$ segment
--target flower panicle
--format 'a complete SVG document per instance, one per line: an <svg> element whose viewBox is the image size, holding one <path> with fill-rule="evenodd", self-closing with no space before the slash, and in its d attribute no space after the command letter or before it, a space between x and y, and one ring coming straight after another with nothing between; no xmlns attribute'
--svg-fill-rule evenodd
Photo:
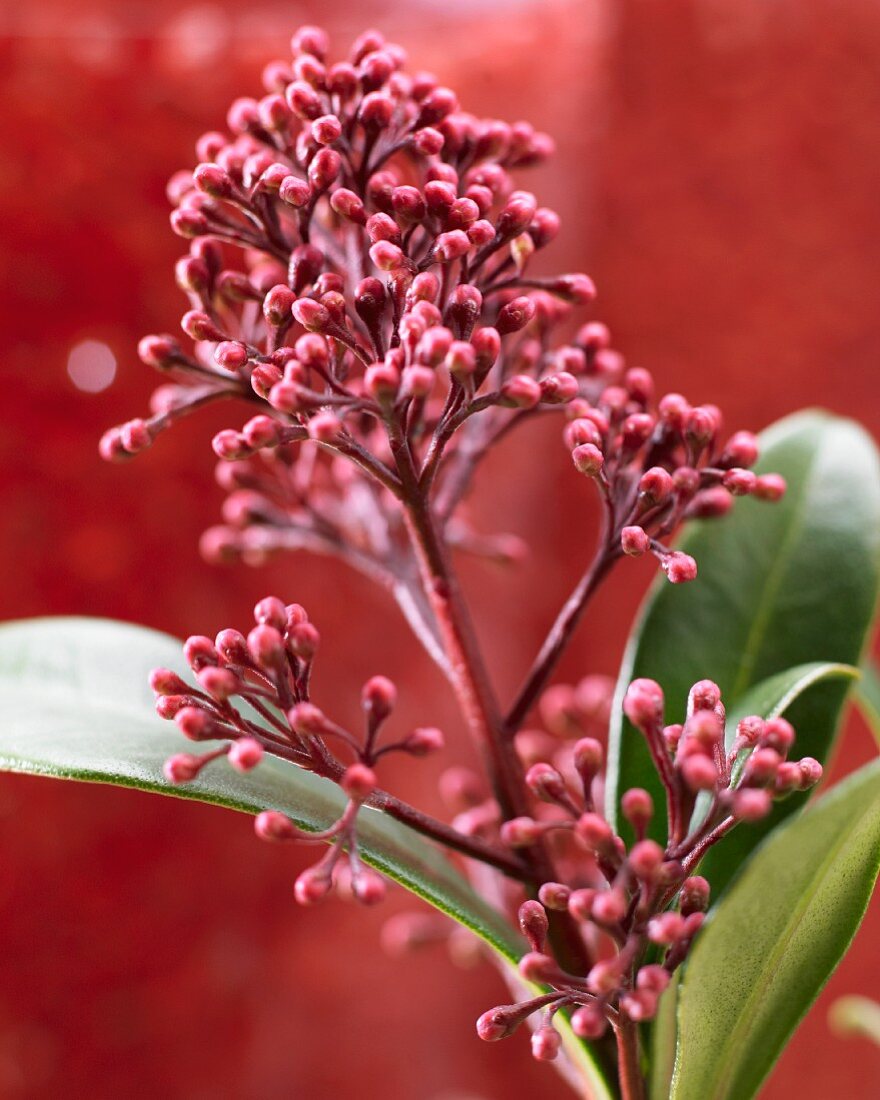
<svg viewBox="0 0 880 1100"><path fill-rule="evenodd" d="M476 1032L487 1041L507 1037L525 1020L542 1013L532 1039L533 1055L541 1061L554 1057L559 1041L547 1038L554 1013L567 1008L574 1033L588 1039L599 1038L609 1026L618 1027L622 1014L635 1023L651 1019L674 972L684 961L709 907L710 883L697 873L704 854L740 822L758 821L770 812L773 801L814 786L823 774L814 758L789 759L796 735L785 718L745 717L725 736L725 711L718 686L703 680L691 687L683 724L665 725L663 692L654 680L633 681L624 698L624 713L645 738L667 797L668 830L665 845L648 836L655 809L651 793L637 787L622 793L621 815L633 834L628 844L597 809L603 782L602 743L559 721L560 713L572 714L573 691L551 690L544 708L555 723L556 750L551 759L530 764L525 779L537 805L534 815L501 822L500 841L514 849L526 849L542 838L552 838L560 852L557 866L567 869L566 882L547 881L519 910L520 926L530 949L518 963L521 977L550 988L550 992L515 1005L500 1006L480 1016ZM555 958L548 939L549 918L555 912L564 913L577 925L594 961L584 973L569 973Z"/></svg>
<svg viewBox="0 0 880 1100"><path fill-rule="evenodd" d="M781 478L750 473L757 452L753 437L740 431L721 444L719 410L670 394L652 406L653 381L646 370L628 369L603 323L590 320L570 339L560 334L574 308L592 304L596 289L587 274L537 275L533 260L560 232L559 216L513 182L513 173L547 159L553 142L527 124L479 118L461 109L456 94L430 75L407 73L405 52L373 30L358 37L345 61L331 61L326 33L307 26L292 36L292 58L272 62L263 70L264 95L235 100L227 115L227 132L207 132L196 142L197 167L177 173L169 184L172 229L190 243L174 272L189 305L180 322L183 336L152 334L139 342L139 357L163 376L147 414L105 432L99 448L106 459L123 460L148 449L163 431L214 401L239 398L253 406L253 416L216 434L212 448L230 472L217 475L228 495L221 524L205 533L201 547L208 560L260 564L275 553L301 548L340 555L366 572L387 568L402 525L396 497L431 493L444 524L451 519L483 457L513 426L539 413L566 411L565 438L577 470L596 480L612 512L616 555L652 553L675 584L693 578L696 564L665 541L684 518L725 514L737 494L775 500L785 490ZM448 531L457 546L501 560L517 559L523 548L509 538L479 537L459 515Z"/></svg>
<svg viewBox="0 0 880 1100"><path fill-rule="evenodd" d="M443 733L430 727L414 729L398 741L382 743L380 734L395 710L397 687L384 676L373 676L363 686L361 701L365 724L360 738L335 723L310 698L310 679L321 637L302 607L267 596L254 609L255 625L246 636L233 629L222 630L214 639L193 635L184 643L184 655L198 686L193 686L171 669L155 668L150 677L159 716L174 721L181 733L192 741L213 743L204 753L176 753L165 762L165 778L175 785L194 781L206 766L223 757L238 771L246 774L259 766L265 755L272 755L337 782L348 799L340 818L322 830L308 829L278 810L265 810L256 817L255 830L260 839L272 841L294 840L332 843L324 857L297 878L294 895L304 905L325 898L335 883L364 904L372 904L384 897L384 881L362 862L358 851L357 820L359 809L375 795L379 783L374 768L383 756L397 751L420 758L443 748ZM349 758L347 763L339 758L338 749Z"/></svg>

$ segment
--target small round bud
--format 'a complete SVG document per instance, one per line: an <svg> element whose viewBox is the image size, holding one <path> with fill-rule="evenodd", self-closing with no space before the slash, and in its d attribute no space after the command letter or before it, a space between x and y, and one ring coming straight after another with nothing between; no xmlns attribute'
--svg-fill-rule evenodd
<svg viewBox="0 0 880 1100"><path fill-rule="evenodd" d="M170 783L177 785L191 781L196 778L203 764L202 758L191 754L176 754L166 760L163 766L163 774Z"/></svg>
<svg viewBox="0 0 880 1100"><path fill-rule="evenodd" d="M682 915L686 917L695 912L703 912L708 908L710 893L710 887L708 881L701 876L691 876L683 882L679 895L679 908Z"/></svg>
<svg viewBox="0 0 880 1100"><path fill-rule="evenodd" d="M626 899L622 891L613 888L605 891L598 892L593 900L592 911L592 917L596 922L606 925L612 925L621 921L626 914Z"/></svg>
<svg viewBox="0 0 880 1100"><path fill-rule="evenodd" d="M312 868L308 868L297 877L294 887L295 898L298 903L305 906L316 904L326 897L332 886L332 877L330 871L319 865Z"/></svg>
<svg viewBox="0 0 880 1100"><path fill-rule="evenodd" d="M601 1008L593 1001L576 1009L571 1018L571 1026L575 1034L582 1038L589 1039L600 1039L607 1029L607 1020Z"/></svg>
<svg viewBox="0 0 880 1100"><path fill-rule="evenodd" d="M247 638L248 649L254 661L263 668L276 668L284 659L284 641L280 632L273 627L265 624L260 624L250 631Z"/></svg>
<svg viewBox="0 0 880 1100"><path fill-rule="evenodd" d="M695 579L697 575L697 563L691 556L679 551L674 551L665 557L661 562L661 566L666 574L669 581L674 584L686 583Z"/></svg>
<svg viewBox="0 0 880 1100"><path fill-rule="evenodd" d="M444 735L439 729L431 727L422 727L414 730L404 739L403 746L404 750L417 757L423 757L441 750L444 746Z"/></svg>
<svg viewBox="0 0 880 1100"><path fill-rule="evenodd" d="M538 382L529 376L524 374L514 376L503 383L501 390L505 403L517 408L528 409L533 408L540 402L542 394L541 387Z"/></svg>
<svg viewBox="0 0 880 1100"><path fill-rule="evenodd" d="M372 769L363 764L355 763L348 767L340 780L340 785L349 798L356 802L361 803L367 800L375 791L377 784L377 777Z"/></svg>
<svg viewBox="0 0 880 1100"><path fill-rule="evenodd" d="M772 807L772 797L766 789L758 788L744 788L734 793L732 811L737 820L748 822L759 821L769 813Z"/></svg>
<svg viewBox="0 0 880 1100"><path fill-rule="evenodd" d="M631 788L624 793L621 799L621 807L623 815L638 835L643 835L653 814L653 800L649 792L640 788Z"/></svg>
<svg viewBox="0 0 880 1100"><path fill-rule="evenodd" d="M264 752L261 744L255 738L245 737L234 742L230 748L227 757L231 765L240 772L247 773L254 769L262 760Z"/></svg>
<svg viewBox="0 0 880 1100"><path fill-rule="evenodd" d="M775 502L784 496L787 486L784 478L777 474L766 474L758 477L753 490L753 495L759 500Z"/></svg>
<svg viewBox="0 0 880 1100"><path fill-rule="evenodd" d="M374 676L365 683L362 690L361 699L363 708L372 718L378 722L384 721L392 712L397 699L397 690L393 682L383 676Z"/></svg>
<svg viewBox="0 0 880 1100"><path fill-rule="evenodd" d="M600 449L593 444L588 444L577 445L572 452L572 460L577 470L586 476L595 477L599 474L604 464L604 457Z"/></svg>
<svg viewBox="0 0 880 1100"><path fill-rule="evenodd" d="M268 841L280 841L296 839L300 834L289 818L280 812L272 811L262 811L256 818L254 824L256 834L261 839Z"/></svg>
<svg viewBox="0 0 880 1100"><path fill-rule="evenodd" d="M627 718L638 728L653 727L662 723L664 707L664 696L659 684L653 680L642 678L632 682L626 692L623 703L623 709Z"/></svg>
<svg viewBox="0 0 880 1100"><path fill-rule="evenodd" d="M567 911L572 890L562 883L548 882L541 885L538 896L541 904L547 909L557 911Z"/></svg>
<svg viewBox="0 0 880 1100"><path fill-rule="evenodd" d="M640 841L633 846L628 857L629 864L637 878L647 882L653 881L664 859L663 849L656 842L647 839Z"/></svg>
<svg viewBox="0 0 880 1100"><path fill-rule="evenodd" d="M533 952L541 952L544 947L549 927L548 919L543 905L536 900L528 900L521 905L518 912L518 918L520 929L530 944Z"/></svg>
<svg viewBox="0 0 880 1100"><path fill-rule="evenodd" d="M301 702L296 704L286 713L291 726L295 732L303 736L321 736L327 728L327 721L322 711L316 705L306 702Z"/></svg>
<svg viewBox="0 0 880 1100"><path fill-rule="evenodd" d="M632 556L640 556L646 553L650 548L650 538L645 530L641 526L631 525L623 528L621 532L621 546L625 554Z"/></svg>
<svg viewBox="0 0 880 1100"><path fill-rule="evenodd" d="M546 1026L538 1029L531 1037L531 1049L533 1057L539 1061L553 1061L557 1056L561 1046L561 1038L558 1032L551 1026Z"/></svg>

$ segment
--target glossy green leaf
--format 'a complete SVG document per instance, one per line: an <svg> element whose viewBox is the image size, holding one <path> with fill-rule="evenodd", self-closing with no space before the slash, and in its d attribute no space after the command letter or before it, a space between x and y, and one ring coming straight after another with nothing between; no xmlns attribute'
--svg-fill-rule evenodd
<svg viewBox="0 0 880 1100"><path fill-rule="evenodd" d="M677 1044L677 1011L679 991L678 974L675 974L670 984L661 996L657 1013L650 1026L650 1057L649 1094L650 1100L668 1100L674 1068L675 1056Z"/></svg>
<svg viewBox="0 0 880 1100"><path fill-rule="evenodd" d="M268 758L245 777L221 761L206 768L193 784L170 786L161 772L164 759L189 747L173 725L158 718L147 679L151 668L164 665L186 675L179 641L151 630L101 619L61 618L8 623L0 627L0 770L132 787L174 797L193 799L252 814L268 809L282 810L304 829L322 830L338 818L345 801L337 785L275 758ZM358 833L362 857L375 868L471 930L509 962L516 963L526 945L502 914L484 901L433 844L404 825L379 812L365 809L360 816ZM612 1094L589 1049L564 1028L565 1046L595 1100L609 1100Z"/></svg>
<svg viewBox="0 0 880 1100"><path fill-rule="evenodd" d="M874 661L869 659L862 663L860 680L854 696L855 703L873 734L880 749L880 674Z"/></svg>
<svg viewBox="0 0 880 1100"><path fill-rule="evenodd" d="M748 1100L755 1095L794 1030L838 964L860 924L880 868L880 760L865 767L774 832L756 852L697 939L680 987L679 1038L670 1100Z"/></svg>
<svg viewBox="0 0 880 1100"><path fill-rule="evenodd" d="M608 813L616 821L620 794L632 785L649 788L659 808L665 802L642 737L623 718L619 702L628 683L639 676L658 680L666 693L668 722L682 720L689 686L706 677L720 684L728 711L735 711L748 691L768 678L802 664L814 661L858 665L874 611L880 575L880 465L873 441L857 424L819 411L809 411L784 419L763 434L759 471L779 471L788 480L788 492L781 502L768 504L747 498L737 501L730 517L691 524L680 545L698 559L699 575L693 583L674 586L660 578L650 592L623 660L609 750ZM825 680L804 693L787 713L798 730L798 753L827 761L848 686L845 680ZM800 794L782 804L780 815L787 816L804 801ZM661 812L654 823L654 837L664 840L665 826Z"/></svg>

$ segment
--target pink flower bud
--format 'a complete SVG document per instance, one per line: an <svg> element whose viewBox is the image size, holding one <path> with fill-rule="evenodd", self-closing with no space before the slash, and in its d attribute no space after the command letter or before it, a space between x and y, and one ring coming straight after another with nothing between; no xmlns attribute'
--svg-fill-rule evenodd
<svg viewBox="0 0 880 1100"><path fill-rule="evenodd" d="M598 892L594 898L592 908L592 917L596 922L606 925L613 925L622 920L626 913L626 899L622 891L613 888L605 891Z"/></svg>
<svg viewBox="0 0 880 1100"><path fill-rule="evenodd" d="M561 1046L561 1038L558 1032L551 1026L546 1026L538 1029L531 1037L531 1049L533 1057L539 1061L553 1061L557 1056Z"/></svg>
<svg viewBox="0 0 880 1100"><path fill-rule="evenodd" d="M314 191L323 192L333 183L340 174L342 163L340 155L333 149L325 146L318 151L309 163L308 172L308 179Z"/></svg>
<svg viewBox="0 0 880 1100"><path fill-rule="evenodd" d="M558 972L558 968L553 958L546 954L536 951L532 951L525 954L518 963L518 969L521 976L527 980L540 983L554 980Z"/></svg>
<svg viewBox="0 0 880 1100"><path fill-rule="evenodd" d="M173 717L176 725L183 735L189 739L195 741L208 739L212 736L214 724L208 713L199 707L193 706L184 706L176 711Z"/></svg>
<svg viewBox="0 0 880 1100"><path fill-rule="evenodd" d="M265 624L260 624L253 628L247 636L248 649L254 661L260 666L267 669L275 669L284 659L284 641L280 632L273 627Z"/></svg>
<svg viewBox="0 0 880 1100"><path fill-rule="evenodd" d="M536 842L541 834L540 826L530 817L518 817L505 822L501 825L500 834L502 843L511 848L517 848L526 847Z"/></svg>
<svg viewBox="0 0 880 1100"><path fill-rule="evenodd" d="M555 374L546 376L540 381L541 401L547 404L565 404L572 401L577 397L579 390L578 382L576 377L564 371L560 371Z"/></svg>
<svg viewBox="0 0 880 1100"><path fill-rule="evenodd" d="M379 722L383 721L389 717L393 710L397 699L397 690L393 682L383 676L374 676L365 683L362 690L361 698L363 709L374 719Z"/></svg>
<svg viewBox="0 0 880 1100"><path fill-rule="evenodd" d="M280 183L278 192L279 198L289 205L298 208L306 206L311 197L311 188L307 182L294 175L289 175Z"/></svg>
<svg viewBox="0 0 880 1100"><path fill-rule="evenodd" d="M503 336L521 330L534 318L536 311L535 301L531 297L520 296L507 303L499 312L495 327L499 334Z"/></svg>
<svg viewBox="0 0 880 1100"><path fill-rule="evenodd" d="M371 906L381 903L386 895L386 885L380 876L371 870L362 867L352 879L352 891L356 900L363 905Z"/></svg>
<svg viewBox="0 0 880 1100"><path fill-rule="evenodd" d="M406 737L403 743L404 750L417 757L423 757L444 749L444 736L439 729L432 727L422 727L414 730Z"/></svg>
<svg viewBox="0 0 880 1100"><path fill-rule="evenodd" d="M653 881L664 859L663 849L654 841L646 839L640 841L633 846L628 857L629 864L637 878L649 882Z"/></svg>
<svg viewBox="0 0 880 1100"><path fill-rule="evenodd" d="M556 803L567 800L567 792L564 780L558 771L547 763L535 763L526 773L525 782L534 795L545 802Z"/></svg>
<svg viewBox="0 0 880 1100"><path fill-rule="evenodd" d="M640 788L632 788L623 793L621 800L621 807L624 818L628 821L638 835L642 835L646 829L654 811L653 800L649 792Z"/></svg>
<svg viewBox="0 0 880 1100"><path fill-rule="evenodd" d="M366 370L364 377L364 384L367 391L374 399L380 402L393 400L398 393L400 382L400 375L397 369L393 366L381 363L373 365Z"/></svg>
<svg viewBox="0 0 880 1100"><path fill-rule="evenodd" d="M403 265L406 258L400 247L387 241L378 241L370 247L369 254L372 261L377 268L384 271L393 271Z"/></svg>
<svg viewBox="0 0 880 1100"><path fill-rule="evenodd" d="M613 845L614 835L610 826L601 816L595 813L585 813L579 819L575 828L576 834L589 850L596 852L607 852Z"/></svg>
<svg viewBox="0 0 880 1100"><path fill-rule="evenodd" d="M476 1028L479 1038L488 1042L498 1041L511 1035L522 1021L523 1017L518 1005L500 1006L489 1010L481 1015L477 1021Z"/></svg>
<svg viewBox="0 0 880 1100"><path fill-rule="evenodd" d="M657 944L666 945L671 945L683 936L685 928L684 918L678 913L667 911L651 919L648 924L647 934L650 941Z"/></svg>
<svg viewBox="0 0 880 1100"><path fill-rule="evenodd" d="M538 896L541 903L545 909L557 911L567 911L570 897L572 892L570 888L562 883L550 882L541 885Z"/></svg>
<svg viewBox="0 0 880 1100"><path fill-rule="evenodd" d="M457 229L439 235L436 239L433 255L435 260L440 263L450 262L463 256L471 249L471 243L467 235L464 231Z"/></svg>
<svg viewBox="0 0 880 1100"><path fill-rule="evenodd" d="M758 477L753 490L753 494L757 499L774 502L782 498L786 491L787 486L784 478L777 474L766 474Z"/></svg>
<svg viewBox="0 0 880 1100"><path fill-rule="evenodd" d="M185 659L192 669L197 672L207 665L217 665L219 661L219 656L212 640L208 637L195 635L186 639L183 649Z"/></svg>
<svg viewBox="0 0 880 1100"><path fill-rule="evenodd" d="M377 777L372 769L363 764L355 763L348 767L339 782L343 790L351 800L360 803L365 802L375 791L377 784Z"/></svg>
<svg viewBox="0 0 880 1100"><path fill-rule="evenodd" d="M527 229L535 216L537 209L537 203L534 195L523 191L517 191L512 194L496 220L496 232L501 237L513 237Z"/></svg>
<svg viewBox="0 0 880 1100"><path fill-rule="evenodd" d="M576 1009L571 1018L572 1029L576 1035L586 1039L600 1039L607 1029L607 1020L601 1007L593 1001Z"/></svg>
<svg viewBox="0 0 880 1100"><path fill-rule="evenodd" d="M315 904L323 900L327 895L332 887L332 875L325 867L318 865L307 869L300 874L295 881L294 890L296 901L300 904L306 906Z"/></svg>
<svg viewBox="0 0 880 1100"><path fill-rule="evenodd" d="M760 788L746 788L736 791L733 797L732 811L737 820L748 822L754 822L762 819L769 813L772 807L772 797L766 789Z"/></svg>
<svg viewBox="0 0 880 1100"><path fill-rule="evenodd" d="M311 133L315 141L322 145L330 145L339 140L342 132L341 123L335 115L325 115L315 119L312 123Z"/></svg>
<svg viewBox="0 0 880 1100"><path fill-rule="evenodd" d="M629 526L622 529L621 534L621 546L625 554L632 556L641 556L650 549L650 538L643 528L639 526Z"/></svg>
<svg viewBox="0 0 880 1100"><path fill-rule="evenodd" d="M196 778L204 762L202 757L189 754L176 754L166 760L163 766L163 774L170 783L177 785L189 782Z"/></svg>
<svg viewBox="0 0 880 1100"><path fill-rule="evenodd" d="M542 395L541 387L534 379L527 375L517 375L504 382L501 388L501 392L506 403L518 408L528 409L533 408L539 403Z"/></svg>
<svg viewBox="0 0 880 1100"><path fill-rule="evenodd" d="M684 553L676 551L668 555L661 561L661 565L669 581L674 584L684 583L694 580L697 574L697 565L695 560L690 556Z"/></svg>
<svg viewBox="0 0 880 1100"><path fill-rule="evenodd" d="M652 680L642 678L632 682L626 692L623 703L623 709L627 718L639 729L653 728L662 723L664 708L664 696L659 684Z"/></svg>
<svg viewBox="0 0 880 1100"><path fill-rule="evenodd" d="M687 917L696 912L704 912L708 907L710 892L710 886L706 879L700 876L691 876L683 882L679 895L679 907L683 916Z"/></svg>
<svg viewBox="0 0 880 1100"><path fill-rule="evenodd" d="M738 431L728 441L717 464L723 468L740 467L747 469L754 465L758 458L759 450L757 438L753 433L746 431Z"/></svg>
<svg viewBox="0 0 880 1100"><path fill-rule="evenodd" d="M295 320L310 332L320 332L326 330L331 323L331 316L328 310L324 306L310 298L303 298L296 301L291 308Z"/></svg>
<svg viewBox="0 0 880 1100"><path fill-rule="evenodd" d="M598 961L591 969L586 977L586 983L589 990L597 996L606 995L614 992L618 986L621 978L620 964L617 958L613 958Z"/></svg>
<svg viewBox="0 0 880 1100"><path fill-rule="evenodd" d="M305 621L289 626L288 637L288 645L293 655L306 662L313 660L319 645L320 639L319 633L312 623Z"/></svg>
<svg viewBox="0 0 880 1100"><path fill-rule="evenodd" d="M718 773L713 760L706 756L695 754L682 760L680 766L681 775L685 783L692 791L713 790L719 781Z"/></svg>
<svg viewBox="0 0 880 1100"><path fill-rule="evenodd" d="M158 668L151 671L149 678L150 687L157 695L169 695L184 694L190 689L181 677L171 670L164 668Z"/></svg>
<svg viewBox="0 0 880 1100"><path fill-rule="evenodd" d="M291 726L297 733L303 736L320 736L327 730L327 721L322 711L312 703L302 702L296 704L286 713Z"/></svg>
<svg viewBox="0 0 880 1100"><path fill-rule="evenodd" d="M592 444L583 444L574 448L572 452L572 459L577 470L586 476L595 477L599 474L604 464L604 456L599 448Z"/></svg>
<svg viewBox="0 0 880 1100"><path fill-rule="evenodd" d="M231 765L240 772L244 773L251 772L263 758L263 748L259 741L250 737L244 737L234 742L230 748L227 757Z"/></svg>
<svg viewBox="0 0 880 1100"><path fill-rule="evenodd" d="M197 673L197 678L201 689L216 700L225 701L237 692L242 686L238 677L229 669L212 666L206 666Z"/></svg>
<svg viewBox="0 0 880 1100"><path fill-rule="evenodd" d="M539 953L543 950L549 927L549 923L544 907L538 901L528 900L519 907L518 918L520 929L530 944L533 952Z"/></svg>
<svg viewBox="0 0 880 1100"><path fill-rule="evenodd" d="M259 838L268 841L278 841L293 840L299 837L299 832L287 816L279 812L273 811L264 811L257 816L254 823L255 831Z"/></svg>

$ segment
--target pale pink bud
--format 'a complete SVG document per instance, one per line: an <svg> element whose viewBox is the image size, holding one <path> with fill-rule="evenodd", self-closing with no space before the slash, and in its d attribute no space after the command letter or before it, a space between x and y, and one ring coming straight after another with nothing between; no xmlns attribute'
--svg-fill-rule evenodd
<svg viewBox="0 0 880 1100"><path fill-rule="evenodd" d="M245 737L237 740L231 746L227 755L230 764L237 770L243 773L251 772L263 758L263 747L255 738Z"/></svg>

